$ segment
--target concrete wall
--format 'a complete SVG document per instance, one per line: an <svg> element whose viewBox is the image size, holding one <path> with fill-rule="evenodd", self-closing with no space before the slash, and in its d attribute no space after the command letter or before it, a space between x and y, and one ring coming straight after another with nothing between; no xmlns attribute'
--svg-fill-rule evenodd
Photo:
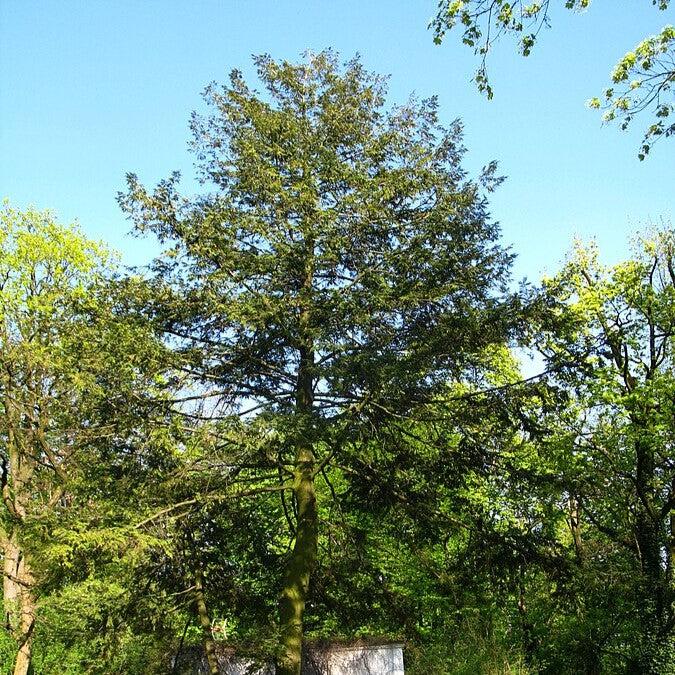
<svg viewBox="0 0 675 675"><path fill-rule="evenodd" d="M309 675L404 675L403 653L402 645L398 644L343 647L335 646L325 650L316 649L309 652L303 672Z"/></svg>
<svg viewBox="0 0 675 675"><path fill-rule="evenodd" d="M386 645L314 647L308 650L303 659L303 675L404 675L403 648L401 644L384 644ZM274 667L270 665L256 665L253 661L237 657L231 649L218 649L218 659L222 675L274 675ZM208 669L203 649L189 648L180 656L177 671L181 675L208 675Z"/></svg>

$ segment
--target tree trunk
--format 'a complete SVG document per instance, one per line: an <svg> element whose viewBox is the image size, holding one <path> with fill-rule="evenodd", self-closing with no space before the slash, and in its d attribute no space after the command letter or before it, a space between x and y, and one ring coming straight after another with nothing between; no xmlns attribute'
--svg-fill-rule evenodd
<svg viewBox="0 0 675 675"><path fill-rule="evenodd" d="M645 585L656 619L660 623L663 615L664 603L664 588L665 576L661 551L659 531L659 525L653 487L655 477L654 454L649 442L640 440L636 445L637 470L636 475L636 487L638 495L638 505L635 524L636 532L636 538Z"/></svg>
<svg viewBox="0 0 675 675"><path fill-rule="evenodd" d="M518 571L518 601L517 605L521 623L523 649L528 663L532 663L538 646L537 641L534 635L534 626L528 616L528 612L525 597L524 575L522 565Z"/></svg>
<svg viewBox="0 0 675 675"><path fill-rule="evenodd" d="M31 612L28 624L22 624L23 637L19 644L19 649L16 656L13 675L28 675L31 671L32 649L32 635L34 623L34 617L33 608L31 608Z"/></svg>
<svg viewBox="0 0 675 675"><path fill-rule="evenodd" d="M638 660L640 672L646 674L656 674L660 672L662 639L666 623L666 616L668 588L666 571L661 553L660 520L654 494L655 472L655 459L648 426L640 418L634 417L633 421L641 434L635 443L636 457L636 490L638 497L637 512L635 522L635 537L639 553L642 577L640 592L639 609L641 614L642 644Z"/></svg>
<svg viewBox="0 0 675 675"><path fill-rule="evenodd" d="M280 608L281 648L277 664L277 675L299 675L301 668L303 629L303 618L311 573L316 562L318 531L318 514L313 472L314 468L314 457L311 448L303 448L299 451L296 464L294 489L298 512L296 540L287 566L285 580L281 595Z"/></svg>
<svg viewBox="0 0 675 675"><path fill-rule="evenodd" d="M20 545L17 538L16 529L13 529L4 542L3 589L3 598L5 617L5 626L17 641L18 647L13 673L15 675L26 675L30 672L32 649L32 639L36 613L36 603L33 594L33 581L31 573Z"/></svg>
<svg viewBox="0 0 675 675"><path fill-rule="evenodd" d="M675 510L671 510L669 517L669 573L669 583L672 584L675 580ZM675 480L673 486L671 489L671 494L675 494Z"/></svg>
<svg viewBox="0 0 675 675"><path fill-rule="evenodd" d="M571 495L570 494L568 503L569 511L569 520L570 528L573 539L575 554L578 564L581 565L583 561L583 545L581 533L579 501L575 496Z"/></svg>
<svg viewBox="0 0 675 675"><path fill-rule="evenodd" d="M675 581L675 510L671 507L669 511L666 515L667 539L667 556L666 581L669 591L669 596L672 596L673 584ZM670 490L667 496L667 501L670 502L675 496L675 476L671 480ZM673 621L669 611L668 621Z"/></svg>
<svg viewBox="0 0 675 675"><path fill-rule="evenodd" d="M199 619L203 634L203 642L210 675L219 675L219 667L217 658L215 641L213 640L211 620L207 608L204 591L204 583L202 570L198 568L195 574L195 590L196 606Z"/></svg>
<svg viewBox="0 0 675 675"><path fill-rule="evenodd" d="M3 600L4 618L3 623L6 630L12 634L18 629L20 612L20 587L18 581L21 577L22 561L14 528L3 542Z"/></svg>
<svg viewBox="0 0 675 675"><path fill-rule="evenodd" d="M297 508L297 526L294 546L287 564L284 583L279 602L280 630L280 644L276 667L276 675L300 675L301 669L303 638L303 620L311 574L316 562L318 542L318 510L314 478L315 460L312 444L313 369L314 363L314 353L310 345L301 349L296 396L296 404L299 415L296 453L294 469L294 495ZM307 321L306 315L301 317L301 324Z"/></svg>

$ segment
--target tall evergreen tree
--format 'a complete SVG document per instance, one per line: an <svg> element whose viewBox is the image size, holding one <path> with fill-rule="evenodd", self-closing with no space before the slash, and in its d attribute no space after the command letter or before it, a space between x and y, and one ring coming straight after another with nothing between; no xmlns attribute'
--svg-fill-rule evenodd
<svg viewBox="0 0 675 675"><path fill-rule="evenodd" d="M386 80L366 72L357 58L341 67L335 54L323 52L294 65L265 56L254 58L264 94L248 86L239 70L232 72L228 86L209 85L204 93L211 113L192 117L193 146L203 180L212 190L192 200L179 196L177 173L148 192L132 173L120 202L140 232L153 231L169 248L156 262L158 297L155 311L173 345L185 354L187 365L214 413L219 401L263 415L276 429L268 464L279 469L283 488L293 495L295 529L279 603L280 632L276 671L282 675L299 674L308 586L317 556L318 521L316 477L338 456L385 420L409 415L416 406L429 401L451 381L470 379L486 345L504 342L512 324L511 304L505 301L511 255L498 244L498 226L489 218L485 194L499 183L493 162L473 181L462 167L462 129L458 120L446 128L440 122L435 98L386 107Z"/></svg>

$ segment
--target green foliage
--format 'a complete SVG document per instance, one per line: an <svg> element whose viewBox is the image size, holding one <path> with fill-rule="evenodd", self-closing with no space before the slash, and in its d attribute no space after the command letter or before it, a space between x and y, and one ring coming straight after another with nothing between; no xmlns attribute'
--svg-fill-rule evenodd
<svg viewBox="0 0 675 675"><path fill-rule="evenodd" d="M237 405L251 399L270 411L292 411L300 342L310 338L316 357L311 379L322 383L321 400L324 417L343 415L345 409L370 396L389 405L424 393L426 377L435 387L449 375L456 376L480 345L496 342L502 316L495 294L504 290L510 257L496 242L498 228L490 221L481 188L492 189L499 181L491 164L477 180L468 180L462 167L461 125L440 126L436 100L412 101L390 111L384 110L385 83L352 60L341 74L336 57L328 52L309 57L304 64L277 63L264 56L255 60L269 99L262 97L233 72L230 87L208 86L205 98L214 111L210 117L193 117L194 146L203 176L218 192L189 201L179 197L176 174L149 194L132 174L120 201L141 231L151 230L171 246L155 266L164 298L165 328L197 361L199 372L216 376L222 387L213 390ZM309 311L307 327L299 324L303 309Z"/></svg>
<svg viewBox="0 0 675 675"><path fill-rule="evenodd" d="M405 642L409 673L670 673L674 668L675 480L671 449L675 394L675 234L667 227L638 238L632 259L606 268L594 247L577 245L561 271L539 288L508 294L510 253L502 248L485 197L499 182L494 164L474 180L462 168L461 124L441 125L435 99L386 108L386 81L365 71L357 58L342 66L330 51L294 64L257 57L262 94L233 71L229 85L206 88L209 115L192 117L193 145L209 193L189 199L179 195L177 174L149 193L132 174L120 201L140 231L154 232L166 247L147 278L120 276L109 253L46 213L3 208L0 235L0 453L3 496L0 538L6 560L20 550L33 605L32 660L36 674L166 673L179 649L191 654L212 636L262 660L278 651L277 599L300 534L299 484L308 476L316 502L316 560L309 579L304 627L307 640L391 639ZM522 32L522 20L542 21L548 5L495 2L502 31ZM628 57L615 75L621 83L661 51L654 44ZM545 370L524 380L513 347L536 351ZM0 671L9 673L20 639L0 631ZM458 2L448 6L469 31L476 3Z"/></svg>
<svg viewBox="0 0 675 675"><path fill-rule="evenodd" d="M647 127L638 157L643 160L656 140L675 134L675 126L669 119L674 110L672 84L675 77L675 29L668 25L658 34L646 38L619 60L611 74L612 87L605 90L603 96L591 98L588 102L590 109L603 109L603 122L618 120L621 129L626 130L636 115L648 110L654 119ZM487 73L487 60L494 44L505 36L516 36L521 55L529 56L538 39L542 29L550 27L550 1L532 2L497 0L441 0L437 14L431 24L436 44L441 44L447 31L461 24L463 31L462 41L480 57L480 65L474 77L478 89L491 99L494 95ZM590 7L590 0L564 0L564 7L578 13ZM652 5L663 11L669 7L669 0L652 0Z"/></svg>
<svg viewBox="0 0 675 675"><path fill-rule="evenodd" d="M109 578L118 578L131 583L134 565L159 542L133 526L148 500L157 500L157 489L148 490L149 484L160 482L174 462L166 447L149 428L168 423L162 400L166 351L142 318L128 314L118 291L112 258L101 245L87 241L75 227L61 227L49 212L17 211L4 204L0 246L0 359L3 374L0 380L0 459L2 463L2 505L0 539L5 566L4 593L13 595L12 583L22 588L17 611L11 602L8 624L19 644L30 641L34 667L44 672L80 672L76 663L106 659L93 657L99 646L95 637L101 630L96 612L105 612L105 593L115 589ZM69 600L56 611L59 594L70 592ZM29 625L14 619L13 610L31 618ZM13 559L21 560L21 566L9 567ZM80 646L71 650L74 634ZM129 595L127 586L116 591Z"/></svg>
<svg viewBox="0 0 675 675"><path fill-rule="evenodd" d="M132 174L120 202L140 232L151 231L169 248L154 264L154 317L194 378L189 386L200 403L199 417L220 417L237 412L246 420L254 410L257 416L224 453L234 481L215 479L231 496L246 483L252 492L276 491L284 517L271 522L268 538L277 548L270 561L308 577L317 535L300 533L299 526L319 519L301 516L300 473L313 495L322 476L328 484L318 494L320 500L339 501L328 475L333 467L358 468L353 462L373 449L373 434L394 418L413 418L452 382L475 382L483 378L486 349L502 345L514 331L513 309L518 303L506 293L511 255L498 244L498 227L488 216L486 194L501 182L493 162L475 179L469 179L461 164L464 153L460 122L442 126L435 98L386 108L386 80L366 72L357 58L341 66L333 52L321 52L296 65L258 56L255 61L264 94L248 85L238 70L231 73L229 86L210 85L204 94L211 114L192 117L193 145L202 177L215 191L190 200L180 196L176 173L149 193ZM332 588L313 588L331 608L325 618L344 623L344 631L357 630ZM246 575L239 561L252 559L241 551L230 563L232 573ZM322 635L321 619L309 618L308 629ZM312 542L298 554L297 542Z"/></svg>
<svg viewBox="0 0 675 675"><path fill-rule="evenodd" d="M473 675L477 673L488 675L527 675L538 671L527 666L522 655L510 643L510 636L495 634L495 626L482 626L480 617L472 617L451 628L451 632L435 634L430 641L419 645L411 645L406 651L406 672L410 675L424 675L430 673L451 673L455 675ZM498 615L494 620L499 621Z"/></svg>
<svg viewBox="0 0 675 675"><path fill-rule="evenodd" d="M555 319L540 335L539 348L548 360L556 382L570 391L570 404L566 413L553 422L550 449L559 456L560 481L585 524L583 552L579 546L578 555L578 602L587 602L584 621L593 625L599 658L610 659L620 653L622 661L643 672L668 672L672 665L667 645L672 636L672 538L673 478L671 442L673 377L672 340L675 319L672 230L662 230L637 240L633 259L610 268L600 265L596 250L578 245L565 268L544 287ZM613 589L612 608L599 598L595 603L604 609L594 619L589 597L601 598L607 585ZM616 620L607 623L609 614Z"/></svg>
<svg viewBox="0 0 675 675"><path fill-rule="evenodd" d="M618 62L611 75L614 86L604 91L604 106L599 97L589 100L589 106L597 109L604 108L603 120L609 122L619 119L621 129L627 129L634 116L651 107L655 118L646 130L641 150L638 156L641 161L645 158L654 142L661 137L667 137L675 133L675 123L668 120L675 109L672 99L673 59L675 52L675 28L666 25L659 34L646 38L639 43Z"/></svg>

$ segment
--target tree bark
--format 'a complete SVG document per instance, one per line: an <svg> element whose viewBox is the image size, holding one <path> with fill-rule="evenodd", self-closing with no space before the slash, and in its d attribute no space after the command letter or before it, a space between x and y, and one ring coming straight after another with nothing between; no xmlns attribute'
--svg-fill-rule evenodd
<svg viewBox="0 0 675 675"><path fill-rule="evenodd" d="M528 663L533 662L537 647L537 641L534 635L534 627L528 616L528 612L525 597L524 575L522 567L519 567L518 574L518 600L517 605L521 623L523 649Z"/></svg>
<svg viewBox="0 0 675 675"><path fill-rule="evenodd" d="M13 529L3 542L3 600L4 618L3 623L7 631L14 635L19 625L19 618L20 610L19 606L20 594L19 581L22 567L20 551L16 541L16 535Z"/></svg>
<svg viewBox="0 0 675 675"><path fill-rule="evenodd" d="M318 532L318 512L313 473L314 465L314 457L311 448L302 448L298 453L298 460L296 464L294 491L298 510L298 520L295 544L287 566L285 580L281 595L280 607L281 650L277 665L277 675L298 675L301 671L303 628L303 619L310 579L316 560Z"/></svg>
<svg viewBox="0 0 675 675"><path fill-rule="evenodd" d="M655 459L649 426L641 416L634 415L632 419L639 434L635 444L636 458L636 490L638 499L635 523L635 537L640 559L642 582L640 591L639 608L641 614L642 644L638 661L640 673L655 674L660 672L660 652L666 623L668 587L666 571L661 553L660 520L656 503L654 487L655 481Z"/></svg>
<svg viewBox="0 0 675 675"><path fill-rule="evenodd" d="M5 626L17 641L18 647L13 673L15 675L27 675L30 671L32 652L32 640L36 614L36 604L33 592L33 579L27 562L18 540L15 527L4 542L3 589L4 618Z"/></svg>
<svg viewBox="0 0 675 675"><path fill-rule="evenodd" d="M657 509L654 497L654 489L655 469L654 452L649 441L640 439L636 444L636 488L638 496L638 505L636 519L636 539L638 546L643 574L645 578L647 589L650 593L657 616L661 616L663 609L663 596L664 570L662 564L659 530L659 525L656 514ZM643 433L648 435L648 430L644 428Z"/></svg>
<svg viewBox="0 0 675 675"><path fill-rule="evenodd" d="M296 405L299 416L299 423L294 470L294 495L298 513L296 535L293 549L287 564L284 583L279 602L280 630L280 645L276 667L276 675L299 675L301 671L303 639L303 621L311 574L316 562L318 542L318 511L314 477L315 459L311 439L313 392L312 370L314 363L314 353L310 346L301 348L296 397Z"/></svg>
<svg viewBox="0 0 675 675"><path fill-rule="evenodd" d="M675 510L671 509L668 517L669 521L669 558L668 556L669 569L668 582L672 585L675 580L674 576L675 574ZM671 489L669 497L670 499L675 493L675 477L671 483Z"/></svg>
<svg viewBox="0 0 675 675"><path fill-rule="evenodd" d="M195 595L197 612L203 634L203 642L210 675L219 675L219 667L217 658L215 641L213 640L211 620L208 611L204 591L204 582L202 570L198 568L195 574Z"/></svg>
<svg viewBox="0 0 675 675"><path fill-rule="evenodd" d="M583 544L581 532L579 500L571 494L568 501L569 515L569 523L574 545L576 559L580 566L583 562Z"/></svg>
<svg viewBox="0 0 675 675"><path fill-rule="evenodd" d="M24 603L22 608L21 631L22 634L19 643L19 647L15 661L15 665L13 675L29 675L31 670L32 652L32 636L35 619L35 608L32 597Z"/></svg>

